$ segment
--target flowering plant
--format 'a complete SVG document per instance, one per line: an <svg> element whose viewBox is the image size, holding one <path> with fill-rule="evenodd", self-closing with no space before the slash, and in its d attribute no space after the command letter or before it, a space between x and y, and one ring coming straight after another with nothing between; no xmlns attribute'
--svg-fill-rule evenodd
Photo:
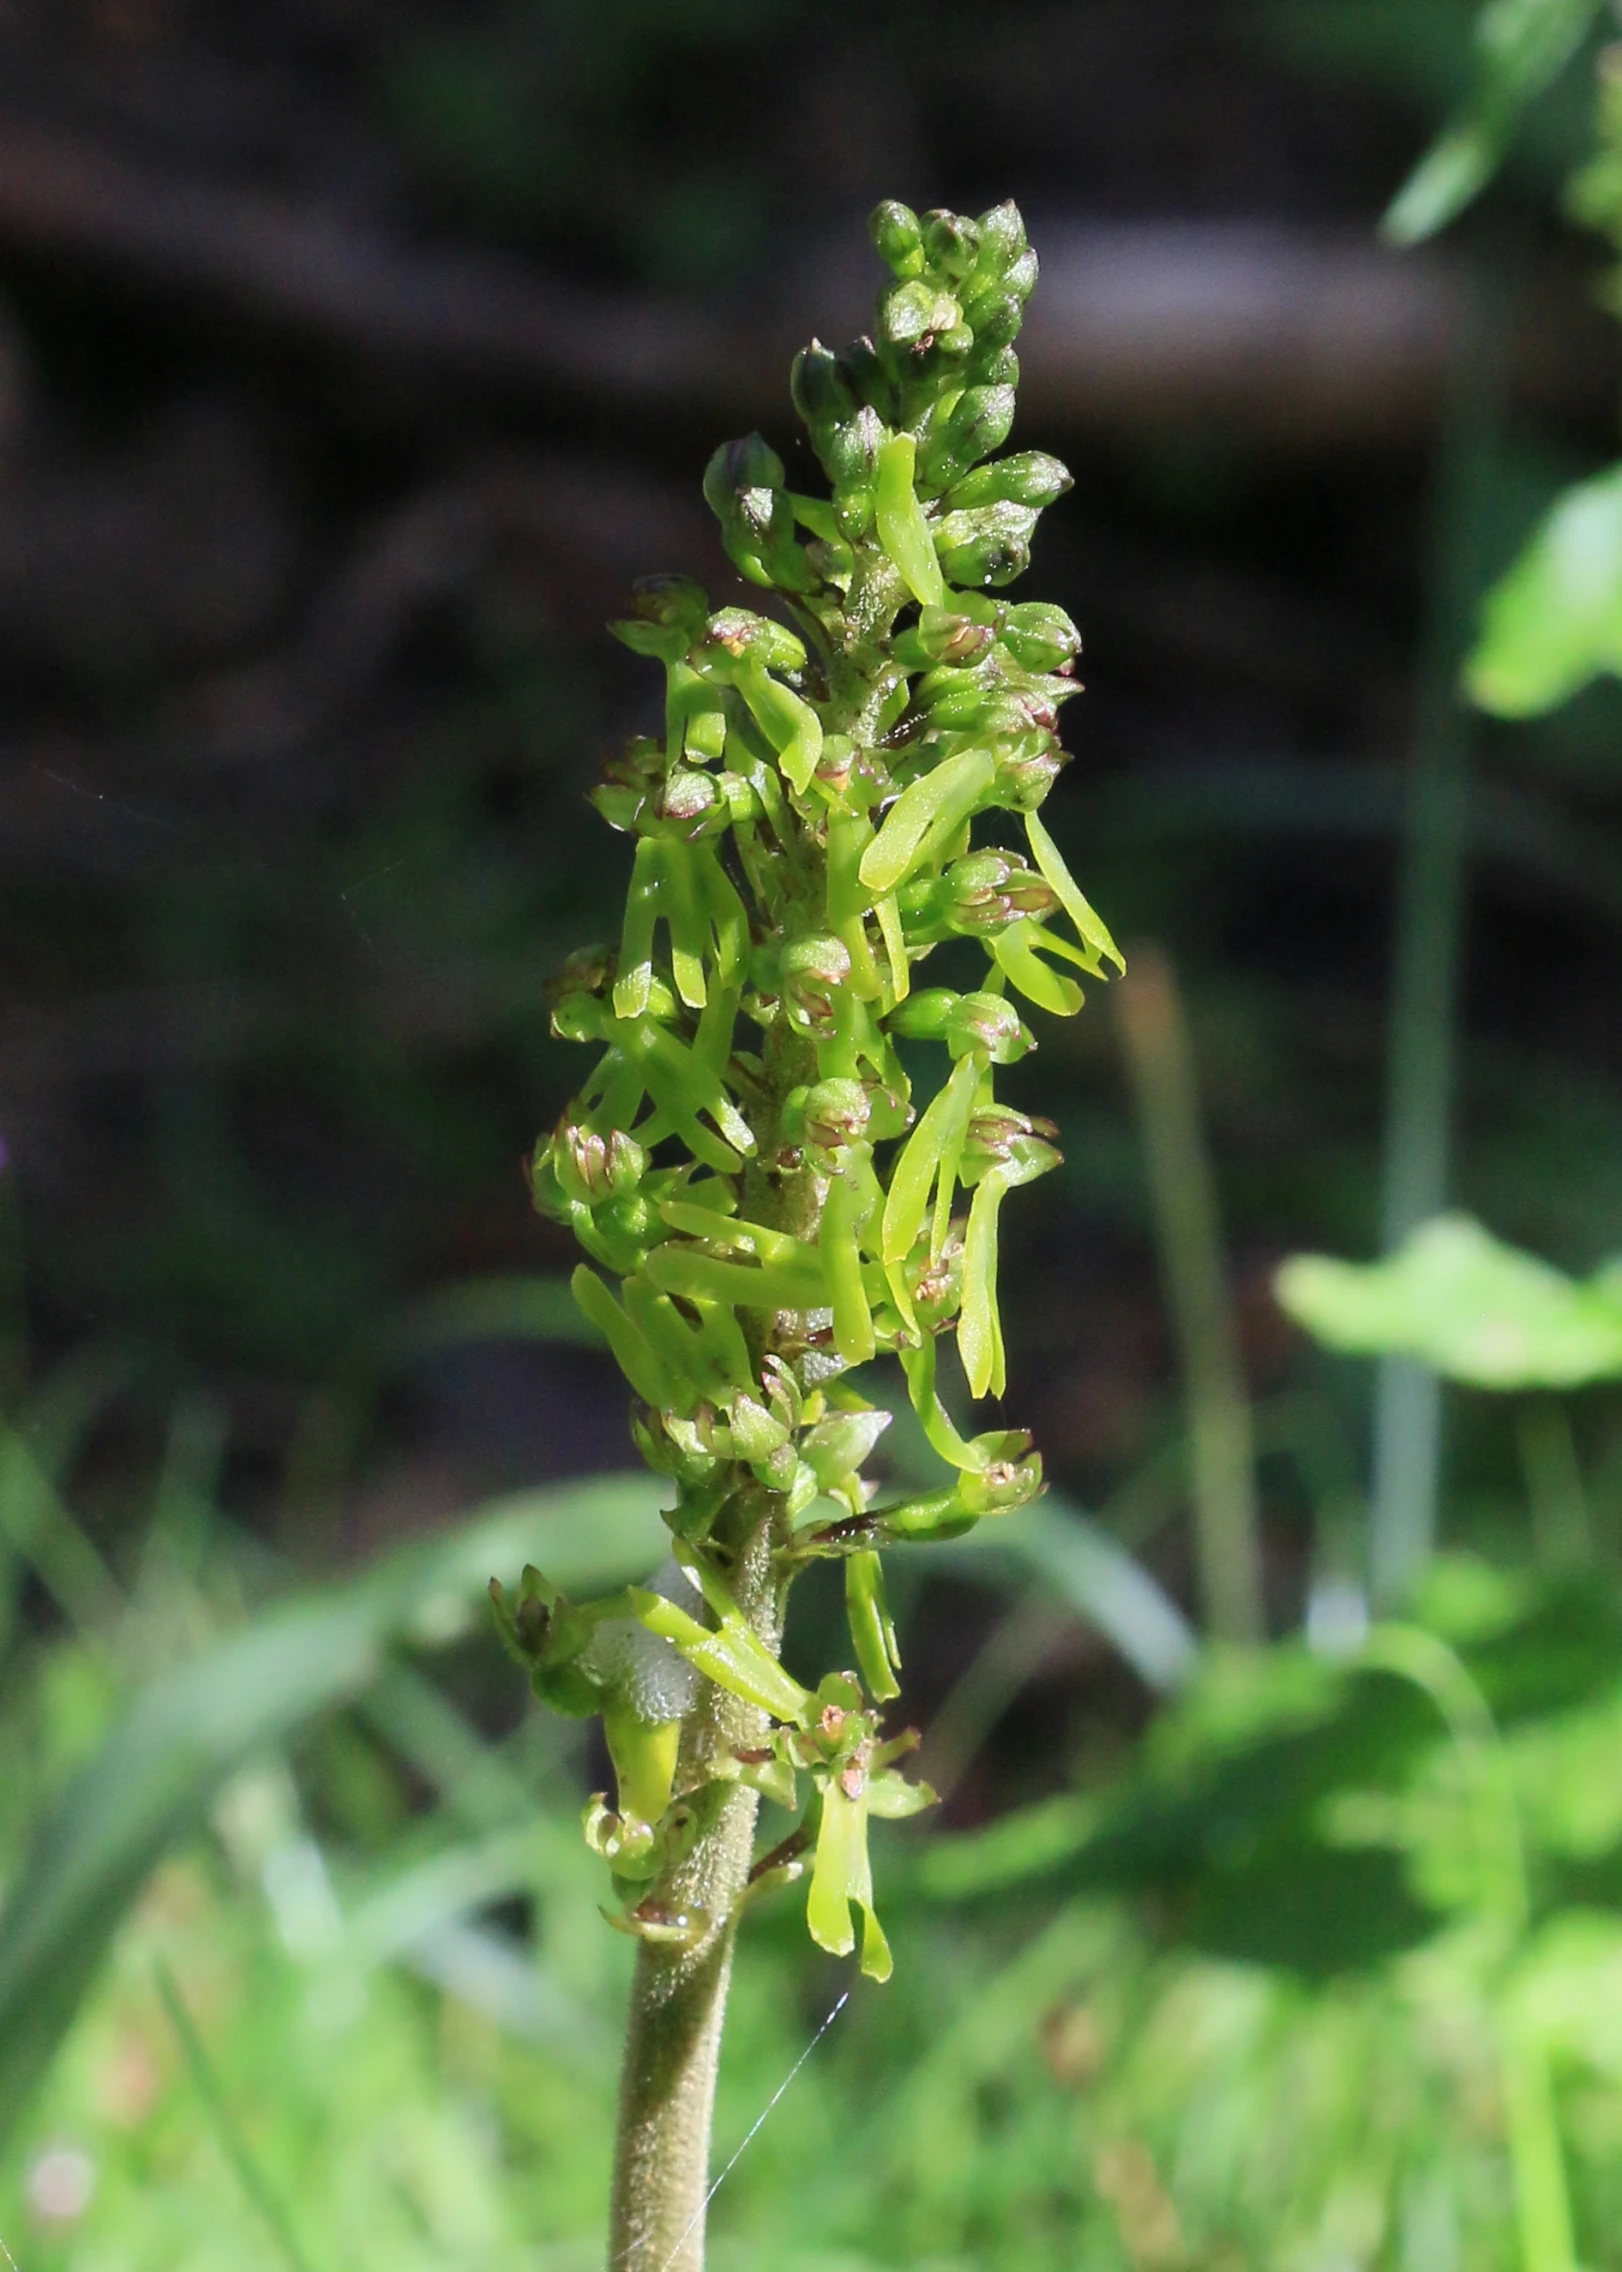
<svg viewBox="0 0 1622 2272"><path fill-rule="evenodd" d="M535 1206L573 1229L587 1256L572 1284L635 1392L632 1429L645 1461L672 1484L672 1559L651 1585L576 1605L529 1568L513 1598L493 1585L499 1626L542 1699L563 1713L602 1715L618 1789L589 1807L585 1835L612 1871L615 1923L641 1941L627 2052L611 2263L650 2272L700 2264L709 2109L733 1928L747 1899L808 1874L807 1926L822 1948L850 1953L860 1912L863 1970L882 1980L892 1961L874 1909L866 1824L930 1801L897 1767L917 1736L882 1731L900 1663L880 1559L886 1546L949 1537L1027 1502L1041 1489L1041 1461L1021 1429L960 1434L937 1392L937 1342L953 1330L971 1396L1003 1395L1006 1369L997 1295L998 1224L1005 1195L1058 1164L1054 1127L997 1102L995 1074L1035 1046L1021 1005L1069 1016L1118 952L1038 816L1065 757L1055 731L1080 639L1061 608L996 596L1025 568L1037 515L1071 484L1064 466L1036 450L996 457L1014 422L1017 334L1038 267L1012 203L973 219L886 203L873 216L873 239L891 270L873 333L836 355L815 341L794 360L791 390L829 494L800 494L758 433L718 449L703 482L732 562L775 608L720 607L685 577L647 579L616 635L665 669L664 731L613 758L593 802L636 849L619 942L575 955L552 988L554 1031L601 1050L593 1071L531 1163ZM783 1608L794 1575L824 1557L842 1562L854 1665L805 1688L780 1661ZM849 1377L892 1353L944 1477L928 1496L888 1500L863 1471L888 1422ZM976 942L985 968L969 991L913 983L936 946ZM789 1834L758 1860L752 1846L761 1796L795 1817ZM945 1077L917 1095L899 1044L935 1044Z"/></svg>

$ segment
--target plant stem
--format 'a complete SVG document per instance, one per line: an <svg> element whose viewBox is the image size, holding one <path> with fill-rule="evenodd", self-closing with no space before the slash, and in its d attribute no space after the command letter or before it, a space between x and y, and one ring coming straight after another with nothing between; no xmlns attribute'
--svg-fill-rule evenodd
<svg viewBox="0 0 1622 2272"><path fill-rule="evenodd" d="M1484 310L1465 327L1452 402L1438 455L1428 622L1420 671L1419 705L1400 859L1381 1205L1381 1244L1389 1252L1444 1205L1447 1190L1456 1007L1466 901L1465 859L1472 729L1457 683L1483 581L1484 502L1495 456L1497 370ZM1422 1573L1434 1543L1441 1454L1441 1406L1439 1377L1407 1358L1386 1357L1380 1362L1375 1396L1370 1581L1377 1608L1399 1604Z"/></svg>
<svg viewBox="0 0 1622 2272"><path fill-rule="evenodd" d="M1218 1208L1211 1166L1201 1127L1196 1068L1172 966L1162 949L1140 945L1115 995L1127 1060L1137 1099L1166 1295L1176 1329L1187 1392L1196 1553L1204 1612L1212 1638L1239 1646L1264 1638L1264 1600L1250 1410L1224 1276Z"/></svg>
<svg viewBox="0 0 1622 2272"><path fill-rule="evenodd" d="M735 1909L749 1879L758 1799L753 1791L736 1784L687 1857L661 1880L654 1898L669 1913L711 1920L693 1946L641 1942L631 1992L621 2090L610 2223L609 2272L702 2272L712 2113L735 1932ZM683 1731L679 1780L684 1787L704 1781L719 1751L761 1743L769 1729L766 1715L708 1682ZM769 1520L756 1522L732 1582L735 1598L773 1651L778 1646L780 1614Z"/></svg>
<svg viewBox="0 0 1622 2272"><path fill-rule="evenodd" d="M738 1910L752 1864L758 1795L735 1782L714 1820L654 1889L653 1903L668 1914L708 1920L691 1946L645 1940L639 1946L628 2011L611 2202L608 2272L703 2272L712 2117ZM772 1176L763 1164L779 1156L782 1101L815 1064L807 1044L780 1024L767 1036L767 1103L760 1120L761 1144L747 1180L755 1218L813 1240L820 1221L825 1186L808 1170ZM774 1655L779 1651L787 1586L773 1560L786 1526L785 1501L751 1483L742 1488L711 1534L719 1547L737 1556L728 1578L737 1604ZM677 1789L696 1790L713 1776L718 1759L768 1740L769 1716L707 1680L681 1734ZM762 1340L775 1341L779 1321L772 1318Z"/></svg>

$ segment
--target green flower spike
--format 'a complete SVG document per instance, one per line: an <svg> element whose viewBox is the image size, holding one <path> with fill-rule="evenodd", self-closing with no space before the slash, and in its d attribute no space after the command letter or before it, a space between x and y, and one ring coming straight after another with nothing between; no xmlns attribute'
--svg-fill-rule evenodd
<svg viewBox="0 0 1622 2272"><path fill-rule="evenodd" d="M824 1948L850 1951L860 1912L864 1969L884 1978L891 1961L874 1909L866 1824L929 1803L895 1766L912 1738L885 1739L879 1713L900 1695L900 1653L885 1593L882 1549L949 1536L1029 1502L1042 1465L1019 1429L962 1435L938 1393L937 1342L955 1330L970 1395L1003 1394L1006 1367L996 1288L1000 1213L1010 1192L1058 1163L1051 1127L998 1103L996 1074L1036 1046L1022 1009L1067 1017L1121 956L1037 813L1066 759L1056 733L1081 641L1062 608L1002 596L1026 563L1035 520L1070 484L1064 467L1035 448L999 456L1015 418L1016 340L1037 267L1014 206L969 218L886 203L873 216L873 241L891 270L871 335L836 353L814 341L794 362L791 387L827 492L790 491L783 456L759 434L721 446L703 477L728 555L761 606L717 606L687 577L646 579L615 634L665 671L664 738L637 737L609 762L593 801L634 846L617 950L577 955L549 991L556 1034L597 1045L597 1065L530 1166L535 1206L573 1229L585 1255L573 1289L632 1388L635 1442L673 1491L674 1575L596 1604L571 1605L532 1572L496 1615L538 1694L560 1711L602 1713L618 1791L587 1816L652 1985L726 1929L745 1898L809 1873L808 1928ZM795 1573L818 1556L842 1559L854 1672L805 1687L779 1658L784 1601ZM943 1472L938 1489L898 1502L868 1472L887 1421L842 1376L893 1356ZM810 1778L799 1826L754 1862L754 1813L762 1798L795 1810ZM982 964L951 988L921 982L931 952L956 940Z"/></svg>

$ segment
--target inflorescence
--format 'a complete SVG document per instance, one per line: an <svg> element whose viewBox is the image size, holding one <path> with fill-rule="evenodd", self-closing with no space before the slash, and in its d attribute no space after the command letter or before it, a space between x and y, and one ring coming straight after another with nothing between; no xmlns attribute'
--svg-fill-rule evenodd
<svg viewBox="0 0 1622 2272"><path fill-rule="evenodd" d="M894 278L879 297L876 332L837 354L814 342L794 360L791 391L830 494L800 495L758 433L716 451L703 486L740 575L776 597L776 614L722 606L683 576L647 579L616 634L666 669L665 730L616 756L592 801L636 849L619 944L576 954L552 988L554 1032L601 1049L594 1071L531 1163L535 1207L572 1228L587 1256L573 1289L636 1393L632 1428L646 1463L673 1483L674 1561L655 1584L577 1606L528 1569L514 1601L492 1587L503 1632L543 1700L566 1713L603 1715L619 1790L588 1809L587 1838L611 1864L626 1928L657 1939L692 1930L660 1909L656 1887L739 1780L792 1809L809 1775L812 1807L754 1881L780 1883L812 1864L808 1926L826 1949L852 1948L851 1903L864 1915L863 1967L883 1977L890 1961L872 1909L865 1822L928 1802L894 1767L916 1737L882 1738L877 1709L900 1693L879 1550L949 1536L1028 1502L1041 1488L1041 1461L1020 1429L961 1435L936 1392L936 1343L953 1329L971 1396L1002 1395L1006 1370L996 1287L999 1212L1006 1194L1058 1164L1054 1127L997 1102L994 1075L1035 1046L1019 1003L1067 1017L1118 952L1038 816L1062 763L1057 711L1075 692L1076 627L1058 606L996 597L1026 566L1037 515L1071 484L1060 462L1035 450L995 458L1014 422L1018 331L1038 267L1012 203L973 219L886 202L872 235ZM803 1688L740 1607L730 1582L747 1538L766 1530L779 1592L810 1559L842 1559L855 1671ZM889 1421L846 1378L881 1353L898 1356L914 1411L949 1474L935 1493L889 1503L862 1470ZM765 1742L709 1759L698 1784L678 1790L678 1735L706 1678L769 1716ZM948 941L978 943L985 969L969 991L914 985L916 970ZM900 1047L938 1044L945 1077L920 1100ZM975 823L1002 814L1001 842L974 843Z"/></svg>

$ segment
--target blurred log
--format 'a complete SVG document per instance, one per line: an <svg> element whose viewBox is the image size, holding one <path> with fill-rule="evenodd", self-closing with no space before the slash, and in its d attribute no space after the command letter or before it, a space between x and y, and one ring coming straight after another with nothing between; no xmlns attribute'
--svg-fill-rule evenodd
<svg viewBox="0 0 1622 2272"><path fill-rule="evenodd" d="M734 308L584 287L477 248L417 246L369 221L140 159L85 138L19 120L0 122L0 249L121 272L144 286L209 298L247 317L345 350L406 359L467 379L631 410L773 416L782 402L781 363L810 327L835 340L864 325L876 277L871 258L814 261L791 281L780 308ZM1265 434L1327 439L1402 431L1426 419L1437 401L1462 314L1463 282L1446 254L1394 256L1363 235L1312 233L1280 224L1215 221L1087 222L1053 216L1036 226L1046 277L1024 344L1030 403L1047 417L1076 425L1219 417ZM1560 290L1527 323L1521 377L1536 392L1586 390L1595 355L1578 294Z"/></svg>

